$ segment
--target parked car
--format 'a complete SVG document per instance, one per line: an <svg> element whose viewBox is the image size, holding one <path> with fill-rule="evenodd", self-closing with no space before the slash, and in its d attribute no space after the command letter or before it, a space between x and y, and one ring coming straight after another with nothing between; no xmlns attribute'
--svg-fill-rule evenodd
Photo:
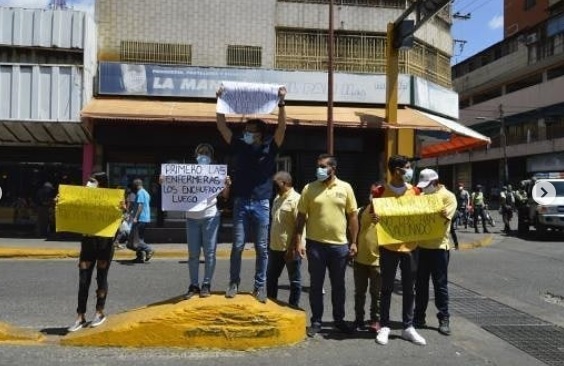
<svg viewBox="0 0 564 366"><path fill-rule="evenodd" d="M539 232L544 232L548 230L564 230L564 173L546 173L534 175L533 179L522 182L527 188L528 200L528 204L519 208L518 223L518 233L525 234L529 232L531 225ZM536 183L545 181L549 182L555 187L556 195L553 201L548 204L540 204L535 201L532 196L533 187Z"/></svg>

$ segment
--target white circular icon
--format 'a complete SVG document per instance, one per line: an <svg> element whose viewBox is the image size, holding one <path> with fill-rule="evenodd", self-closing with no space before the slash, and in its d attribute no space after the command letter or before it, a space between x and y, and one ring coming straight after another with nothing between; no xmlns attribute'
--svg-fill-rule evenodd
<svg viewBox="0 0 564 366"><path fill-rule="evenodd" d="M550 205L555 198L556 194L556 190L553 184L548 181L538 181L534 186L532 192L532 196L535 201L536 202L541 205Z"/></svg>

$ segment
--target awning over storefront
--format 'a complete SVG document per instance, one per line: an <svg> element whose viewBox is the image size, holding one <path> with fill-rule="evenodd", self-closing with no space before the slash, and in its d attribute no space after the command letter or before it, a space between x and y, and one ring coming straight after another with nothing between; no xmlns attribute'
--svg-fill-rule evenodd
<svg viewBox="0 0 564 366"><path fill-rule="evenodd" d="M84 127L82 123L78 122L39 121L38 121L0 121L0 145L16 145L23 146L28 145L39 146L70 145L77 146L82 145L91 140L89 132Z"/></svg>
<svg viewBox="0 0 564 366"><path fill-rule="evenodd" d="M398 124L392 126L385 121L385 108L334 107L333 112L334 125L338 127L361 128L409 128L417 130L440 131L448 133L451 137L449 141L423 147L423 157L428 157L445 154L484 145L490 142L489 138L480 134L473 130L454 121L427 113L408 108L399 108L398 113ZM89 118L94 120L116 120L163 123L214 123L216 118L216 103L208 102L148 100L116 98L98 98L92 100L81 112L82 118ZM286 110L288 125L325 127L327 119L327 108L323 106L302 106L287 105ZM273 114L256 116L228 116L228 122L237 122L242 121L249 117L259 117L270 123L276 123L277 115L275 110Z"/></svg>
<svg viewBox="0 0 564 366"><path fill-rule="evenodd" d="M110 98L106 99L101 98L92 100L81 112L82 118L142 121L169 122L215 122L216 116L216 104L200 102L182 102ZM378 108L335 107L333 111L334 124L338 127L386 128L390 127L385 120L385 108ZM327 116L327 108L323 106L299 106L287 105L286 110L289 125L320 126L326 126ZM406 128L440 130L446 130L445 126L415 110L406 108L398 110L399 128ZM255 116L276 124L277 116L276 112L268 115ZM233 122L241 121L251 116L236 117L228 116L228 121Z"/></svg>
<svg viewBox="0 0 564 366"><path fill-rule="evenodd" d="M442 117L423 112L418 112L436 121L447 128L450 133L450 138L446 141L432 143L422 146L421 157L426 158L436 157L446 155L487 145L491 142L490 138L479 133L474 130L456 122Z"/></svg>

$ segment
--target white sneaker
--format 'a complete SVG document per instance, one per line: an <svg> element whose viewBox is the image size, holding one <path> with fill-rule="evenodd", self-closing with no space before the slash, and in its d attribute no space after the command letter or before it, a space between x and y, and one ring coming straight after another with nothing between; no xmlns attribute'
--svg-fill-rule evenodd
<svg viewBox="0 0 564 366"><path fill-rule="evenodd" d="M91 327L96 327L100 325L106 321L106 316L102 314L98 314L98 312L95 316L95 317L90 324Z"/></svg>
<svg viewBox="0 0 564 366"><path fill-rule="evenodd" d="M77 331L81 329L86 325L86 321L84 320L77 320L74 324L67 329L69 333L70 332L74 332Z"/></svg>
<svg viewBox="0 0 564 366"><path fill-rule="evenodd" d="M376 338L376 342L379 344L384 345L388 344L388 340L390 332L390 328L388 327L382 327L378 332Z"/></svg>
<svg viewBox="0 0 564 366"><path fill-rule="evenodd" d="M402 338L415 344L423 346L426 345L426 341L423 337L418 334L414 327L410 327L408 328L403 330L402 333Z"/></svg>

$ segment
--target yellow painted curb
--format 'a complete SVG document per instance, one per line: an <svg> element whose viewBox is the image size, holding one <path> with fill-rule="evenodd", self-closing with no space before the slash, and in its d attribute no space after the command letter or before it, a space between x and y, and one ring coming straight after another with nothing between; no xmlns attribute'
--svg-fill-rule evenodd
<svg viewBox="0 0 564 366"><path fill-rule="evenodd" d="M268 300L266 304L260 303L251 294L239 294L235 299L227 299L222 295L214 294L207 298L195 297L189 300L175 298L159 303L152 304L145 307L110 316L104 324L96 328L87 328L65 336L61 341L62 345L108 347L171 347L240 350L247 350L295 344L305 339L306 315L304 311L293 309Z"/></svg>
<svg viewBox="0 0 564 366"><path fill-rule="evenodd" d="M40 333L19 328L15 327L9 325L4 323L0 323L0 342L5 343L31 343L40 342L44 340L44 336Z"/></svg>
<svg viewBox="0 0 564 366"><path fill-rule="evenodd" d="M487 246L491 245L492 242L494 237L493 235L488 235L484 237L484 238L470 242L466 243L460 243L459 246L459 250L469 250Z"/></svg>
<svg viewBox="0 0 564 366"><path fill-rule="evenodd" d="M59 259L78 258L79 254L79 249L43 248L20 248L2 247L0 250L0 259L13 259L17 258L26 259ZM159 249L158 245L154 245L155 253L154 258L174 258L187 259L188 254L187 250L173 250L169 249L163 250ZM114 259L122 260L135 258L135 252L125 249L115 251ZM216 258L221 259L225 259L230 257L231 249L218 249L216 252ZM243 258L255 258L255 249L243 250Z"/></svg>

